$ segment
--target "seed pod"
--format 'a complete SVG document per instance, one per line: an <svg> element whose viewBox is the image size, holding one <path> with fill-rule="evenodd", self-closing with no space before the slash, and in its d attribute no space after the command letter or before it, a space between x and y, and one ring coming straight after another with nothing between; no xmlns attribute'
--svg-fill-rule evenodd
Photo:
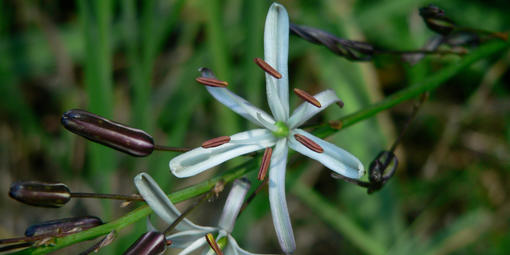
<svg viewBox="0 0 510 255"><path fill-rule="evenodd" d="M44 235L53 236L61 234L69 234L83 231L103 224L102 220L100 218L93 216L85 216L81 217L76 217L60 219L47 221L42 223L35 224L28 227L25 232L25 236L29 237L33 236Z"/></svg>
<svg viewBox="0 0 510 255"><path fill-rule="evenodd" d="M108 146L112 148L129 154L135 156L146 156L152 153L154 149L154 142L152 137L143 130L135 129L113 121L104 118L86 111L77 109L68 111L62 115L61 122L65 128L74 133L84 137L92 141Z"/></svg>
<svg viewBox="0 0 510 255"><path fill-rule="evenodd" d="M152 231L144 234L131 245L124 253L124 255L154 255L163 253L165 250L167 245L169 245L163 233Z"/></svg>
<svg viewBox="0 0 510 255"><path fill-rule="evenodd" d="M455 29L455 23L443 13L445 12L437 6L431 4L421 8L419 10L420 15L424 20L428 28L439 34L443 35L447 35Z"/></svg>
<svg viewBox="0 0 510 255"><path fill-rule="evenodd" d="M69 188L65 184L59 183L47 183L32 181L27 182L16 182L11 185L9 192L9 196L14 199L26 204L36 206L57 208L62 206L68 202L71 198L71 194Z"/></svg>

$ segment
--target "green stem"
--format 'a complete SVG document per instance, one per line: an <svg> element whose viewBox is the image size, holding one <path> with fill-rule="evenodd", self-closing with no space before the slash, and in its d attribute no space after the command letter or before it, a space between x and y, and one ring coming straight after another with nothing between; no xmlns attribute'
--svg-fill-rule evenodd
<svg viewBox="0 0 510 255"><path fill-rule="evenodd" d="M340 119L343 128L350 126L361 121L369 118L406 100L414 98L427 91L430 91L435 89L458 73L472 64L482 59L504 50L510 48L510 42L497 42L489 43L480 47L459 61L448 66L418 83L391 95L381 101L356 112L348 115ZM328 124L321 124L313 133L320 137L327 137L338 131L338 129L333 128Z"/></svg>
<svg viewBox="0 0 510 255"><path fill-rule="evenodd" d="M62 248L76 243L92 239L109 233L114 230L117 231L149 215L153 211L147 206L145 205L138 208L118 219L100 226L78 233L55 239L55 246L44 246L29 248L12 254L45 254ZM173 203L178 203L208 192L220 179L227 183L231 182L236 179L257 168L257 160L249 160L225 174L208 180L190 187L170 194L169 197Z"/></svg>

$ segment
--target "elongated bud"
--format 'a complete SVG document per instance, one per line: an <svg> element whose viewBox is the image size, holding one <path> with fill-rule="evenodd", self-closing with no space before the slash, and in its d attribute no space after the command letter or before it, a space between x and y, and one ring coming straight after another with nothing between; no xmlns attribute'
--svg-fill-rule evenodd
<svg viewBox="0 0 510 255"><path fill-rule="evenodd" d="M68 111L62 115L61 122L65 128L74 133L84 137L90 140L129 154L135 156L146 156L152 153L154 149L154 142L152 137L144 131L139 129L135 129L113 121L104 118L86 111L77 109Z"/></svg>
<svg viewBox="0 0 510 255"><path fill-rule="evenodd" d="M144 234L131 245L124 253L124 255L153 255L162 254L166 250L166 246L171 244L170 241L167 241L163 233L152 231Z"/></svg>
<svg viewBox="0 0 510 255"><path fill-rule="evenodd" d="M419 12L421 17L423 18L428 28L439 34L443 35L447 35L455 29L455 24L452 20L445 16L444 11L437 6L431 4L427 6L420 8Z"/></svg>
<svg viewBox="0 0 510 255"><path fill-rule="evenodd" d="M9 192L9 196L14 199L26 204L36 206L57 208L62 206L68 202L71 198L71 194L69 188L65 184L59 183L46 183L40 182L31 181L27 182L16 182L11 185Z"/></svg>
<svg viewBox="0 0 510 255"><path fill-rule="evenodd" d="M93 216L85 216L81 217L76 217L60 219L48 221L41 223L35 224L28 227L25 232L25 236L29 237L33 236L44 235L52 236L65 234L69 234L86 230L103 224L102 220L100 218Z"/></svg>

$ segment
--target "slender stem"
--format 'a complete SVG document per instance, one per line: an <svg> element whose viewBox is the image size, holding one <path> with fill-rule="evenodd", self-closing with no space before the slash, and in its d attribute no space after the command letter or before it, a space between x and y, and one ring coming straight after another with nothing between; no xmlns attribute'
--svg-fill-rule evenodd
<svg viewBox="0 0 510 255"><path fill-rule="evenodd" d="M262 189L267 185L269 178L265 178L263 182L259 184L259 185L255 191L251 194L250 195L243 204L240 210L239 214L241 214L248 205Z"/></svg>
<svg viewBox="0 0 510 255"><path fill-rule="evenodd" d="M191 150L191 148L181 147L172 147L166 146L155 144L154 147L155 150L164 151L182 152L186 152Z"/></svg>
<svg viewBox="0 0 510 255"><path fill-rule="evenodd" d="M109 233L113 230L119 230L134 223L135 222L144 218L153 211L149 207L145 205L134 210L120 218L105 224L77 233L60 238L57 238L54 246L49 246L33 247L13 253L14 254L45 254L76 243L92 239ZM248 161L232 169L227 173L200 183L185 189L172 193L168 196L173 203L181 202L192 198L204 193L208 192L211 188L215 186L218 181L222 180L226 183L231 182L247 173L258 169L257 160L248 160Z"/></svg>
<svg viewBox="0 0 510 255"><path fill-rule="evenodd" d="M390 50L378 49L374 51L377 54L386 54L397 55L416 54L437 55L446 55L450 54L457 55L464 55L468 52L463 51L447 50L427 50L423 49L413 50Z"/></svg>
<svg viewBox="0 0 510 255"><path fill-rule="evenodd" d="M134 194L129 195L115 194L111 194L93 193L73 192L71 192L71 197L87 198L108 199L118 200L133 201L144 201L144 200L140 195Z"/></svg>
<svg viewBox="0 0 510 255"><path fill-rule="evenodd" d="M390 149L390 152L394 152L396 148L402 139L402 138L408 129L410 125L410 124L417 114L419 109L421 107L428 97L428 91L420 96L420 99L413 106L412 112L410 116L408 118L402 130L392 145ZM391 160L391 157L388 157L387 160Z"/></svg>
<svg viewBox="0 0 510 255"><path fill-rule="evenodd" d="M482 59L507 49L510 48L510 42L495 41L481 46L477 49L457 62L446 67L420 82L387 97L383 100L358 111L348 115L338 120L342 123L342 129L369 118L404 101L411 99L427 91L430 91L435 89L454 76L459 72L474 63ZM314 134L323 138L331 135L335 133L339 130L327 124L323 124L316 127Z"/></svg>
<svg viewBox="0 0 510 255"><path fill-rule="evenodd" d="M167 229L163 232L165 236L169 234L188 214L199 205L210 198L214 193L215 195L215 187L213 187L210 192L207 193L203 195L200 199L196 201L191 205L176 219L174 221Z"/></svg>

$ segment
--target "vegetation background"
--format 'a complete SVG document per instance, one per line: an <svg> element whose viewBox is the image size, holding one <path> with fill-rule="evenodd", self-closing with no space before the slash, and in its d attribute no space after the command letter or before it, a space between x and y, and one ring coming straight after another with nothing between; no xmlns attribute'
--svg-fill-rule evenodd
<svg viewBox="0 0 510 255"><path fill-rule="evenodd" d="M131 179L140 171L149 172L168 193L215 176L214 170L196 177L178 180L169 173L168 162L176 153L156 152L145 158L134 158L92 143L65 130L60 124L60 115L68 109L81 108L149 132L162 145L195 147L208 138L236 133L250 127L247 122L216 101L194 80L201 66L211 67L220 79L228 81L231 89L266 110L264 75L252 60L263 55L263 25L270 1L210 0L175 0L25 1L1 0L0 5L0 171L4 196L0 196L0 238L20 236L28 225L51 219L85 215L96 215L107 221L120 217L138 205L120 208L120 202L75 199L61 209L32 208L16 202L7 196L8 185L17 180L34 180L66 183L73 191L129 194L136 191ZM368 196L363 188L330 177L330 172L318 163L295 154L296 163L289 165L288 203L298 245L297 254L506 254L510 248L509 220L510 164L510 54L506 51L478 62L459 72L431 94L398 149L400 165L395 177L379 192ZM413 67L394 56L377 57L371 62L350 62L322 48L291 35L289 65L290 87L315 92L329 88L334 89L345 103L344 109L332 107L312 123L323 123L357 111L399 90L416 84L463 58L458 56L429 56ZM422 0L389 0L309 1L283 0L293 23L317 27L344 38L366 41L385 48L407 50L420 48L434 33L427 29L417 9L434 1ZM389 147L411 112L411 100L337 133L328 139L360 158L366 167L378 152ZM450 0L434 2L460 25L494 31L506 31L510 26L509 1ZM254 252L279 252L270 216L267 192L262 192L240 217L234 233L243 247ZM116 241L99 254L121 254L145 229L144 220L120 231ZM226 192L222 198L196 210L191 217L202 226L216 223ZM90 241L64 249L55 254L74 254L92 245ZM241 158L220 166L217 171L223 171L247 159ZM291 108L301 103L297 96L292 96ZM248 175L256 187L256 170Z"/></svg>

